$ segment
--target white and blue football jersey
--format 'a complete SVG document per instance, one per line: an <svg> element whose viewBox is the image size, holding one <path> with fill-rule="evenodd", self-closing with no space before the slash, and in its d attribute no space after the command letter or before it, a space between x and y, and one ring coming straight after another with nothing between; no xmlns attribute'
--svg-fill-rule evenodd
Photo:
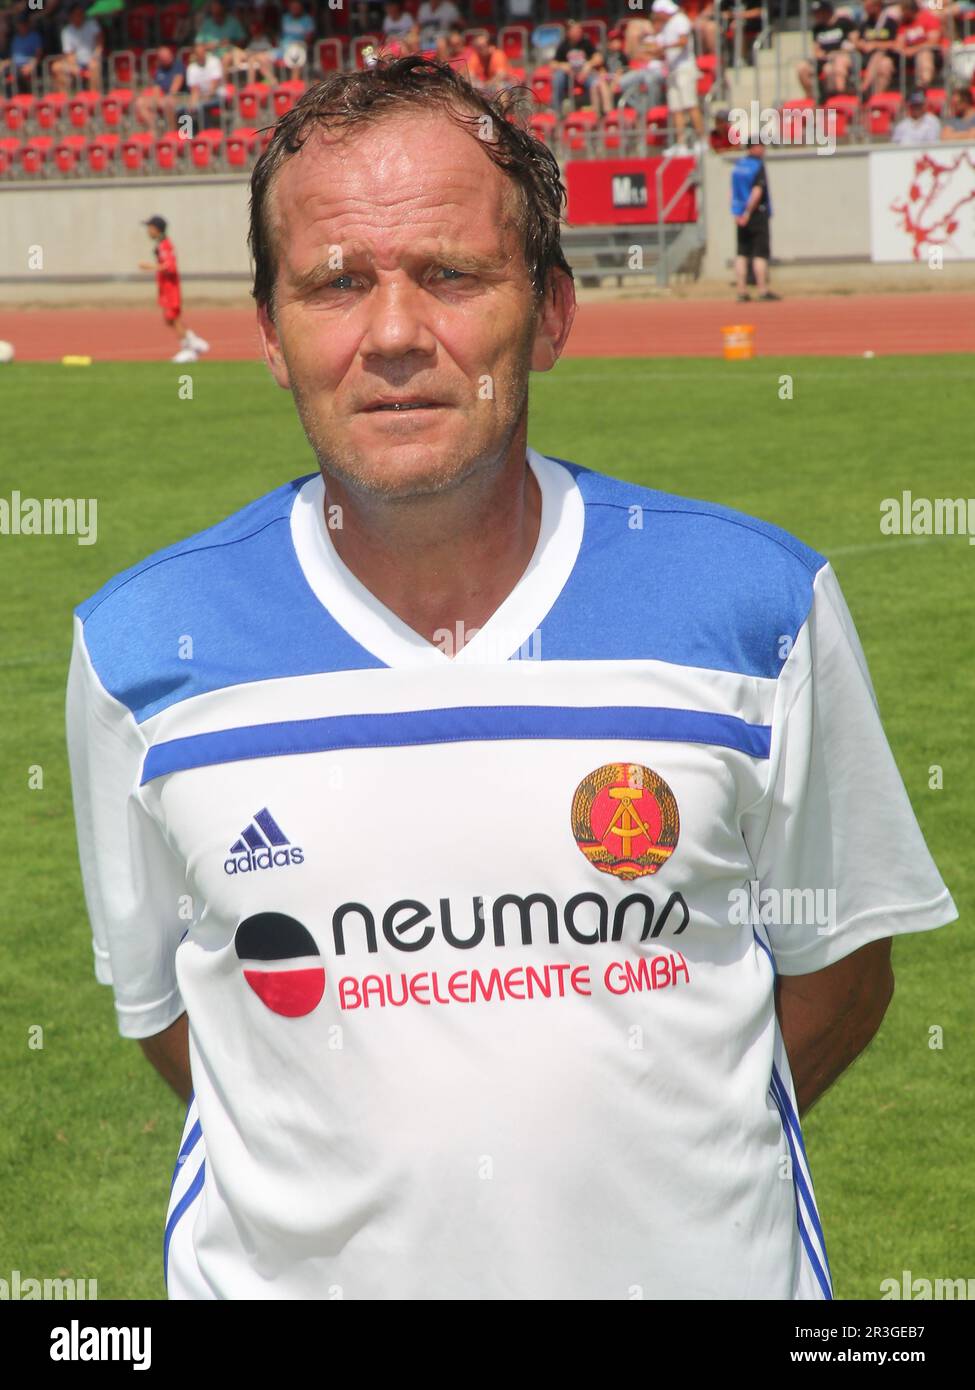
<svg viewBox="0 0 975 1390"><path fill-rule="evenodd" d="M863 653L836 579L824 558L781 530L733 511L623 482L529 450L542 498L540 533L529 567L493 616L454 656L411 630L354 578L332 545L322 476L303 477L115 578L78 609L68 700L69 743L82 869L99 980L114 987L121 1033L144 1039L188 1013L194 1092L176 1165L163 1245L171 1298L822 1299L832 1296L827 1253L774 1005L775 976L816 972L876 938L939 927L958 915L926 847L882 729Z"/></svg>

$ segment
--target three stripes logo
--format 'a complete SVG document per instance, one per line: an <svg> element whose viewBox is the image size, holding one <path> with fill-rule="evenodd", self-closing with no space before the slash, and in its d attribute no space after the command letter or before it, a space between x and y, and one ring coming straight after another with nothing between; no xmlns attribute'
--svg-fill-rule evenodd
<svg viewBox="0 0 975 1390"><path fill-rule="evenodd" d="M229 875L301 864L304 859L303 849L293 846L266 807L257 812L236 841L230 846L228 858L224 861L224 872Z"/></svg>

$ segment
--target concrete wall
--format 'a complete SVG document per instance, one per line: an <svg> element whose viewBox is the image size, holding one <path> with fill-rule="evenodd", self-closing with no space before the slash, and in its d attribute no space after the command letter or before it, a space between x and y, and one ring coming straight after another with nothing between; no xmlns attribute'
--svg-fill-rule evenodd
<svg viewBox="0 0 975 1390"><path fill-rule="evenodd" d="M797 261L837 261L870 258L868 146L847 149L838 149L831 155L819 155L813 150L767 150L765 160L772 202L772 257L786 264ZM735 253L735 225L730 214L730 173L738 156L710 154L705 159L705 193L708 223L708 243L702 273L707 278L720 278Z"/></svg>
<svg viewBox="0 0 975 1390"><path fill-rule="evenodd" d="M9 302L70 302L90 298L92 290L110 299L144 298L148 279L136 269L139 260L146 259L151 246L141 221L156 213L168 219L177 249L182 276L210 294L239 298L249 290L250 268L246 245L248 181L237 176L151 178L5 183L0 192L0 299ZM30 269L32 247L42 248L42 269Z"/></svg>

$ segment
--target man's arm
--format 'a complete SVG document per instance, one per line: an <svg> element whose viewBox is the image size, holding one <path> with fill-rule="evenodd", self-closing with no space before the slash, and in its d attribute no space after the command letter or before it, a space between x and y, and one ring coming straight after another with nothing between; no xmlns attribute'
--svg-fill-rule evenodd
<svg viewBox="0 0 975 1390"><path fill-rule="evenodd" d="M177 1093L188 1104L192 1089L188 1042L188 1020L185 1011L176 1021L161 1033L140 1040L140 1044L146 1056L160 1075Z"/></svg>
<svg viewBox="0 0 975 1390"><path fill-rule="evenodd" d="M776 987L776 1009L794 1081L800 1118L870 1043L880 1026L894 991L890 938L883 938L864 946L827 968L802 975L778 976Z"/></svg>

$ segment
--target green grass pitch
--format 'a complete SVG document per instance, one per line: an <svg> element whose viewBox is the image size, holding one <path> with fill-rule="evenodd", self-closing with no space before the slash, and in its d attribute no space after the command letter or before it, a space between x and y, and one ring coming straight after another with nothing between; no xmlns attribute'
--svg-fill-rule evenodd
<svg viewBox="0 0 975 1390"><path fill-rule="evenodd" d="M665 490L722 502L780 524L832 558L863 640L890 740L930 847L963 915L959 924L895 943L896 993L886 1023L866 1054L806 1118L805 1130L839 1298L876 1299L883 1277L975 1277L975 1181L964 1120L973 1083L970 1023L973 950L964 923L972 898L974 549L962 538L882 538L880 500L909 488L916 496L957 497L971 494L971 368L964 357L931 357L759 359L745 364L695 359L572 360L533 381L531 442L537 449ZM0 537L3 608L0 837L3 849L2 1071L6 1098L0 1142L0 1276L97 1278L99 1297L162 1297L161 1235L183 1110L132 1044L117 1037L110 991L95 984L77 862L63 736L63 695L73 606L114 573L314 466L290 402L259 365L206 363L193 367L194 399L179 400L177 367L103 364L82 370L22 363L0 370L4 495L98 497L98 544L80 547L72 537ZM780 376L793 376L793 400L780 400ZM928 788L932 764L943 767L943 790ZM32 766L43 768L43 789L27 789ZM27 1046L33 1025L43 1026L43 1049ZM943 1048L928 1046L933 1027L943 1028Z"/></svg>

